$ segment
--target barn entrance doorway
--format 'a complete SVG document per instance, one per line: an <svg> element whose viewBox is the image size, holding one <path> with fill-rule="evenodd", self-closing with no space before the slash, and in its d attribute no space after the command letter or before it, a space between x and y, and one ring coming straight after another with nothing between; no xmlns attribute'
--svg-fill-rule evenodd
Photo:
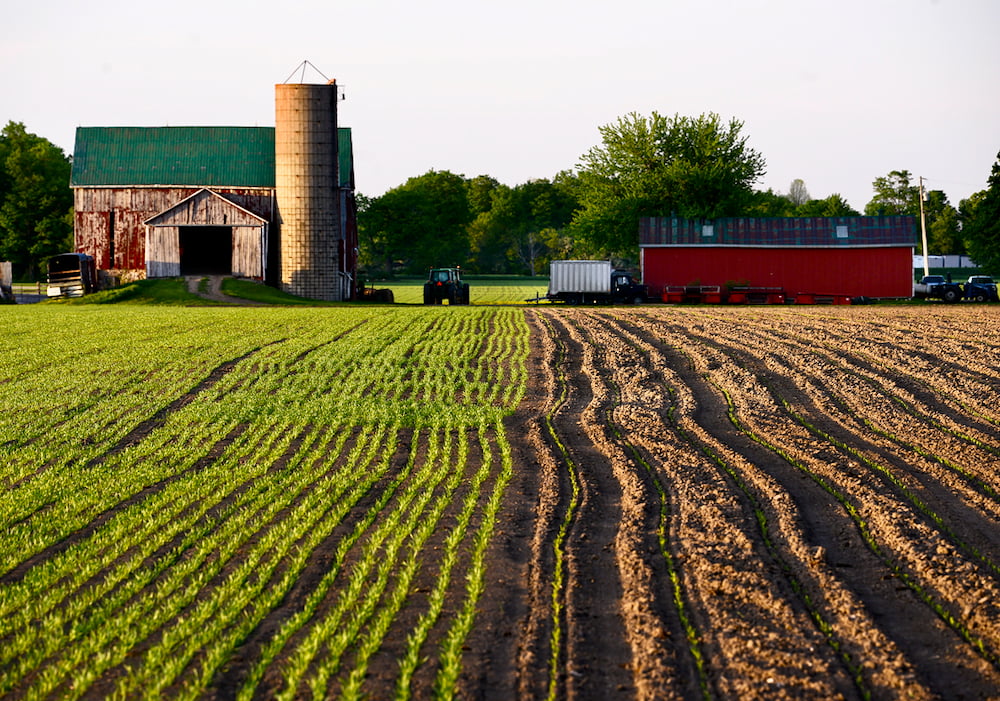
<svg viewBox="0 0 1000 701"><path fill-rule="evenodd" d="M232 227L212 226L181 226L179 230L180 262L180 275L232 275Z"/></svg>

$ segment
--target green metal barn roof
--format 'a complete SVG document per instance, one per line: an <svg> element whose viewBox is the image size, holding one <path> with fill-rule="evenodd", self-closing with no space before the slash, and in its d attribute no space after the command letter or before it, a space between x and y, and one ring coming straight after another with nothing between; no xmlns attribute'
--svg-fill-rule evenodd
<svg viewBox="0 0 1000 701"><path fill-rule="evenodd" d="M275 184L274 127L78 127L72 167L71 187L177 186L274 188ZM342 127L339 131L341 186L353 187L353 158L350 129Z"/></svg>

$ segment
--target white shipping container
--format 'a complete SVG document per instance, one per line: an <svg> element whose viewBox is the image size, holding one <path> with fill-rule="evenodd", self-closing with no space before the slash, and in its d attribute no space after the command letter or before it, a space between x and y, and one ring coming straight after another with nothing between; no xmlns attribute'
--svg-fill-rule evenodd
<svg viewBox="0 0 1000 701"><path fill-rule="evenodd" d="M550 262L549 296L568 293L610 294L612 267L610 261L588 260L563 260Z"/></svg>

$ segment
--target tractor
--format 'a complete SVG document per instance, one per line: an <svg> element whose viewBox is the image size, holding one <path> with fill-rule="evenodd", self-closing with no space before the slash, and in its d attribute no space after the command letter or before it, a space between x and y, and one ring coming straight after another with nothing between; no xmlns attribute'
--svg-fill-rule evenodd
<svg viewBox="0 0 1000 701"><path fill-rule="evenodd" d="M435 268L430 270L429 277L423 288L423 304L441 304L443 300L448 300L450 305L468 305L470 301L470 289L468 283L462 283L459 268Z"/></svg>

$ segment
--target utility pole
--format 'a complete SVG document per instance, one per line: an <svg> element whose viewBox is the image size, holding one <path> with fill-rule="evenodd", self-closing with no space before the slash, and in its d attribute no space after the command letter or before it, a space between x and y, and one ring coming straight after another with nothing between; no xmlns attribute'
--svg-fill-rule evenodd
<svg viewBox="0 0 1000 701"><path fill-rule="evenodd" d="M929 275L929 257L926 230L926 222L924 206L924 188L923 183L924 179L921 175L919 178L919 202L920 210L921 228L924 276Z"/></svg>

